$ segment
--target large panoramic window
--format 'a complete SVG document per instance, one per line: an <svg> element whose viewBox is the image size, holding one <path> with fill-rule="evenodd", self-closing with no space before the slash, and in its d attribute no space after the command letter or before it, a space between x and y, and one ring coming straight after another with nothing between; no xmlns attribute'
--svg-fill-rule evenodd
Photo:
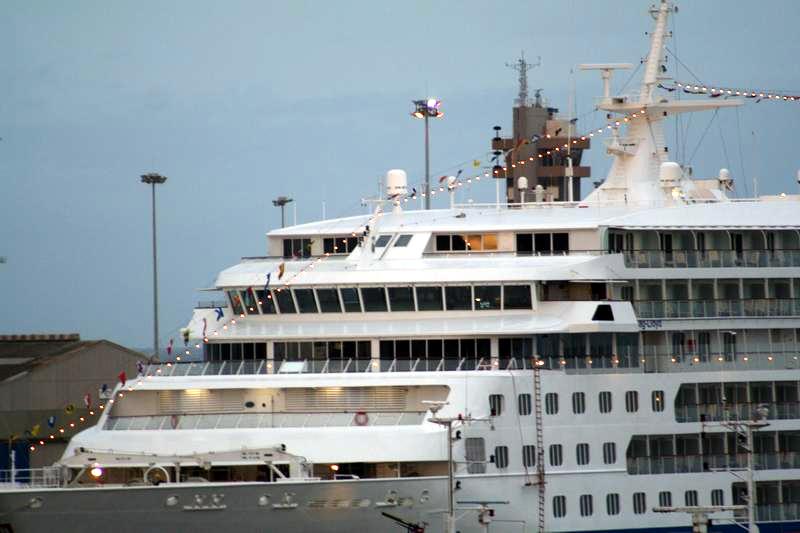
<svg viewBox="0 0 800 533"><path fill-rule="evenodd" d="M326 313L337 313L341 312L341 307L338 293L336 289L317 289L316 292L321 312Z"/></svg>
<svg viewBox="0 0 800 533"><path fill-rule="evenodd" d="M323 252L329 254L346 254L352 252L358 245L358 238L349 236L340 236L336 237L323 238Z"/></svg>
<svg viewBox="0 0 800 533"><path fill-rule="evenodd" d="M387 305L385 291L383 287L372 287L370 288L362 288L361 293L364 304L364 310L368 312L384 312L388 310Z"/></svg>
<svg viewBox="0 0 800 533"><path fill-rule="evenodd" d="M393 311L414 311L414 306L413 289L410 287L389 287L388 292L391 309Z"/></svg>
<svg viewBox="0 0 800 533"><path fill-rule="evenodd" d="M438 286L434 287L416 287L417 306L419 311L439 311L443 310L442 293L442 288Z"/></svg>
<svg viewBox="0 0 800 533"><path fill-rule="evenodd" d="M300 313L317 313L318 311L316 303L312 289L294 289L295 297Z"/></svg>
<svg viewBox="0 0 800 533"><path fill-rule="evenodd" d="M341 288L340 291L345 312L362 312L361 305L358 289L354 288Z"/></svg>
<svg viewBox="0 0 800 533"><path fill-rule="evenodd" d="M262 290L256 290L255 292L257 300L263 314L275 314L276 310L272 296L269 292Z"/></svg>
<svg viewBox="0 0 800 533"><path fill-rule="evenodd" d="M257 305L255 296L252 288L248 288L248 289L241 291L242 298L246 313L249 315L259 315L259 309Z"/></svg>
<svg viewBox="0 0 800 533"><path fill-rule="evenodd" d="M296 313L294 302L290 290L276 290L274 294L277 301L279 311L284 314Z"/></svg>
<svg viewBox="0 0 800 533"><path fill-rule="evenodd" d="M474 286L474 292L475 310L492 310L501 308L501 290L500 286Z"/></svg>
<svg viewBox="0 0 800 533"><path fill-rule="evenodd" d="M445 288L446 304L448 310L472 310L471 299L471 286L449 286Z"/></svg>

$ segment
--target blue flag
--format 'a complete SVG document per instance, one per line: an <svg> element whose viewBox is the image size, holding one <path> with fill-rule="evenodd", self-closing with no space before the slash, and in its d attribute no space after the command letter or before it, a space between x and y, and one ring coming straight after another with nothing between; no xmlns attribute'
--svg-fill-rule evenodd
<svg viewBox="0 0 800 533"><path fill-rule="evenodd" d="M51 416L47 419L47 423L50 428L54 427L56 419L55 416Z"/></svg>
<svg viewBox="0 0 800 533"><path fill-rule="evenodd" d="M266 282L264 288L265 293L269 292L268 291L271 279L271 272L266 274Z"/></svg>
<svg viewBox="0 0 800 533"><path fill-rule="evenodd" d="M217 307L216 309L215 307L216 315L217 313L216 320L219 321L224 315L224 313L221 307Z"/></svg>

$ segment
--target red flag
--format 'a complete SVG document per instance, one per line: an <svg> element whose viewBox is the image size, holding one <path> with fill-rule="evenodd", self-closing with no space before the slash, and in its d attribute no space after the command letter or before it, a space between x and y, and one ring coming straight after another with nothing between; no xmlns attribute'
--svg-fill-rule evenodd
<svg viewBox="0 0 800 533"><path fill-rule="evenodd" d="M119 373L118 378L122 385L124 386L127 380L126 379L126 374L124 370Z"/></svg>
<svg viewBox="0 0 800 533"><path fill-rule="evenodd" d="M84 396L84 400L85 406L87 409L91 409L91 395L88 391Z"/></svg>
<svg viewBox="0 0 800 533"><path fill-rule="evenodd" d="M172 354L173 346L173 340L171 337L168 344L166 350L168 355L170 355Z"/></svg>

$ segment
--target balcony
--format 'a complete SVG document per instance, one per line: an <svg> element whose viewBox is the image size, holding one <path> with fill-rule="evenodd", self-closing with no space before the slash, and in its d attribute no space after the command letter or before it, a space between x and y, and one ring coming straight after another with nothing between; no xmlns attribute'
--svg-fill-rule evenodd
<svg viewBox="0 0 800 533"><path fill-rule="evenodd" d="M638 319L677 319L700 318L750 318L754 317L767 318L800 316L800 299L783 299L772 298L768 299L720 300L641 300L632 302Z"/></svg>
<svg viewBox="0 0 800 533"><path fill-rule="evenodd" d="M724 405L718 403L710 404L676 405L675 410L676 421L680 423L705 421L706 422L715 422L730 419L736 419L745 420L751 418L755 410L762 407L767 407L767 419L774 420L800 419L800 402L758 402L756 403L740 403Z"/></svg>
<svg viewBox="0 0 800 533"><path fill-rule="evenodd" d="M740 453L736 454L712 454L677 456L651 457L627 457L627 472L632 475L644 475L698 473L721 470L741 470L747 468L747 454ZM779 452L777 453L754 453L753 462L755 470L794 469L800 468L800 452Z"/></svg>
<svg viewBox="0 0 800 533"><path fill-rule="evenodd" d="M747 250L739 252L732 250L709 250L705 251L685 250L675 250L671 252L656 250L637 250L624 253L625 266L629 268L733 268L796 267L800 266L800 250Z"/></svg>

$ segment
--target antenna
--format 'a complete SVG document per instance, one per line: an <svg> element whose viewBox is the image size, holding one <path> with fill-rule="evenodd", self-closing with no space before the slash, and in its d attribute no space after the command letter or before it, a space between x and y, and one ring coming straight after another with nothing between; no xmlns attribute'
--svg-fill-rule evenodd
<svg viewBox="0 0 800 533"><path fill-rule="evenodd" d="M519 59L512 63L506 63L506 66L518 72L519 90L518 97L515 102L519 106L527 106L529 102L528 89L527 72L529 68L541 66L541 56L537 56L537 61L535 64L527 63L524 57L524 51L522 51ZM537 90L537 102L539 99L539 90Z"/></svg>

